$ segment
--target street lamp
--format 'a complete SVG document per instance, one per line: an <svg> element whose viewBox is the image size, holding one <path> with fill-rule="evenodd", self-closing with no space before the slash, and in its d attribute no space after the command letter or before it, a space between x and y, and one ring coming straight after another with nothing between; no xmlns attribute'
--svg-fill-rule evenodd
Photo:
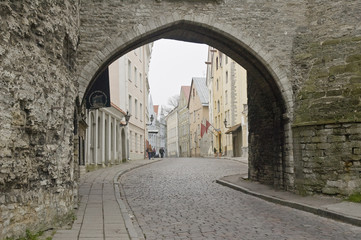
<svg viewBox="0 0 361 240"><path fill-rule="evenodd" d="M127 110L127 112L125 116L125 122L126 120L125 124L121 122L120 123L120 127L124 127L124 126L128 125L129 121L129 120L131 116Z"/></svg>
<svg viewBox="0 0 361 240"><path fill-rule="evenodd" d="M152 123L154 119L153 113L152 115L151 113L150 119L150 123L146 123L146 126L148 126L152 125Z"/></svg>

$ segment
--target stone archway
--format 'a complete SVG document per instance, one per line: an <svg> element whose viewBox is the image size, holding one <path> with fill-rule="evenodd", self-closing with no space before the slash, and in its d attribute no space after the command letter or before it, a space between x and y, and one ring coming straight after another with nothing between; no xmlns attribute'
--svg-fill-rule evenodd
<svg viewBox="0 0 361 240"><path fill-rule="evenodd" d="M115 58L147 42L164 37L210 44L235 59L253 73L249 81L254 104L249 114L253 126L250 126L250 137L255 144L250 146L250 151L257 153L249 157L254 177L262 175L262 166L278 166L281 172L273 171L279 185L304 193L347 194L360 191L361 121L360 101L361 93L360 77L361 31L359 24L360 1L288 1L191 0L73 1L66 0L58 2L40 1L5 1L0 8L2 34L0 44L0 79L1 139L0 143L1 165L0 190L9 196L5 203L6 215L2 222L4 230L0 237L19 236L28 228L40 223L50 223L55 219L64 218L72 211L76 186L74 138L74 106L77 97L82 97L89 83L97 75L97 71L106 66ZM26 212L34 221L33 225L18 216L18 212ZM273 153L268 161L256 161L267 155L267 151ZM31 203L40 207L38 213L28 208ZM255 128L258 124L265 130L259 131ZM97 155L96 142L93 155ZM259 138L266 133L268 138Z"/></svg>
<svg viewBox="0 0 361 240"><path fill-rule="evenodd" d="M290 93L291 86L281 69L270 56L260 56L264 53L260 50L253 50L262 48L253 42L250 47L243 41L249 41L249 37L242 37L234 35L235 29L228 29L228 32L203 23L183 20L179 21L172 20L170 23L158 26L138 36L136 30L130 31L129 35L135 35L127 41L122 38L117 37L109 43L105 43L103 53L99 53L86 66L80 78L80 86L89 86L101 71L113 61L128 51L157 39L164 38L208 44L217 48L232 58L248 70L248 83L250 146L249 162L251 179L283 188L293 189L293 174L285 174L285 167L293 168L291 141L286 143L285 137L291 133L287 118L292 115L293 106L292 97ZM87 66L98 65L90 70ZM109 46L115 48L109 52ZM82 93L87 92L83 88ZM85 78L89 80L84 82Z"/></svg>

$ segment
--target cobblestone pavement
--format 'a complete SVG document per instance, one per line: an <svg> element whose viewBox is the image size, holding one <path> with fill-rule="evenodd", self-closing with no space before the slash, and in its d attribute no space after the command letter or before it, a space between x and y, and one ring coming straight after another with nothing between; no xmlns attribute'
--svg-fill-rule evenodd
<svg viewBox="0 0 361 240"><path fill-rule="evenodd" d="M188 158L190 159L169 159L131 171L121 178L124 193L130 207L146 239L263 239L290 239L294 240L307 239L361 239L361 228L314 215L309 213L278 205L253 197L215 183L215 180L227 175L236 174L240 172L247 172L246 166L238 162L222 159Z"/></svg>

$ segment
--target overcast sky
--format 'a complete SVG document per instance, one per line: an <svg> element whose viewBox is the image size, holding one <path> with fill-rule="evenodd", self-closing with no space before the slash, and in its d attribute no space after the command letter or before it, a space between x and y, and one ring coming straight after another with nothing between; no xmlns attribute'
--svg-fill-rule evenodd
<svg viewBox="0 0 361 240"><path fill-rule="evenodd" d="M206 77L206 70L207 52L208 46L203 44L198 44L172 40L161 39L155 42L153 46L149 72L149 78L150 90L154 105L168 105L168 98L169 98L180 93L180 87L184 85L190 86L192 77Z"/></svg>

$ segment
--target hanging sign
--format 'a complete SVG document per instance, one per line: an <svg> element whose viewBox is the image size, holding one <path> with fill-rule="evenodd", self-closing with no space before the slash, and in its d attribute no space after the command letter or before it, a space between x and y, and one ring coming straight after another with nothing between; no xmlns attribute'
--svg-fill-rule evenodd
<svg viewBox="0 0 361 240"><path fill-rule="evenodd" d="M96 109L100 108L109 107L111 106L110 100L109 81L109 72L107 67L97 78L93 83L86 95L86 108L89 109Z"/></svg>

